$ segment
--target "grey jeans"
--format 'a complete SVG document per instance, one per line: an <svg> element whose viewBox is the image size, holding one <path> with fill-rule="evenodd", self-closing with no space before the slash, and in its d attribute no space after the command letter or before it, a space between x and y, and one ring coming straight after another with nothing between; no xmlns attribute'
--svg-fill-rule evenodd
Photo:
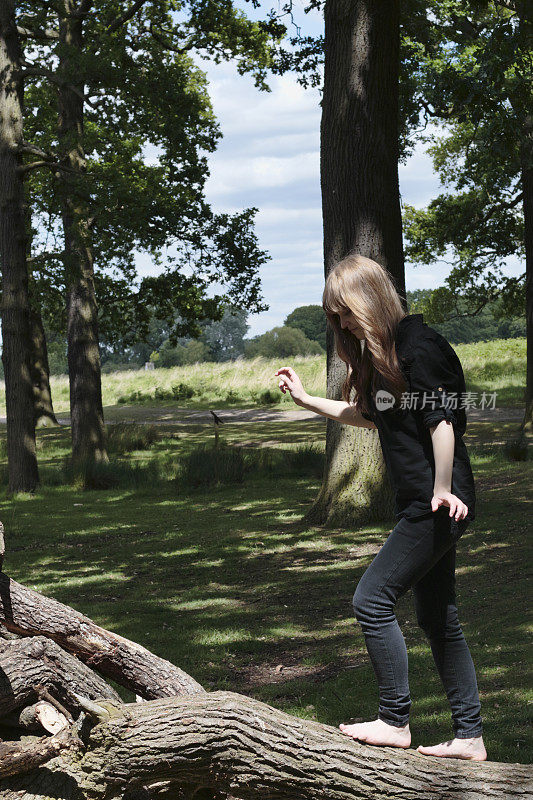
<svg viewBox="0 0 533 800"><path fill-rule="evenodd" d="M481 710L474 664L459 622L456 604L455 579L456 543L469 523L449 518L449 507L441 506L436 511L410 519L401 518L359 581L353 597L354 613L363 630L366 646L379 684L379 703L378 718L400 728L408 723L411 704L408 676L408 659L406 645L394 612L395 603L412 587L418 623L428 637L434 660L451 707L454 736L458 738L482 736Z"/></svg>

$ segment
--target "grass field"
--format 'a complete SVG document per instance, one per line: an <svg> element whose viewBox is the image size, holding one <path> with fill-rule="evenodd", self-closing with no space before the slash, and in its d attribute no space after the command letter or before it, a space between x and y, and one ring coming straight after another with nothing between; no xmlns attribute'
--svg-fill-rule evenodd
<svg viewBox="0 0 533 800"><path fill-rule="evenodd" d="M104 406L139 404L161 404L173 400L181 406L204 408L215 405L219 407L264 404L263 392L270 390L274 396L270 399L280 403L280 408L293 406L292 400L279 392L274 372L281 366L290 365L296 370L310 395L326 396L326 364L323 356L271 359L259 358L225 363L201 363L185 366L150 371L136 370L104 374L102 378ZM526 339L508 339L454 346L464 368L467 389L474 392L497 392L496 406L521 406L524 401L524 386L526 363ZM51 380L52 394L56 413L66 413L69 409L68 376L53 376ZM0 415L5 415L5 392L3 381L0 385ZM189 398L179 392L180 384L188 387L195 393Z"/></svg>
<svg viewBox="0 0 533 800"><path fill-rule="evenodd" d="M6 529L6 574L86 614L102 626L138 642L184 669L209 689L227 689L248 694L298 716L337 726L354 718L375 719L378 699L377 687L361 630L354 618L351 600L357 582L394 525L328 529L304 526L299 521L320 487L320 458L294 459L312 444L319 454L324 451L325 427L322 420L224 424L222 442L243 445L243 452L272 454L274 470L246 471L243 483L193 489L176 480L181 464L212 438L212 425L160 424L155 440L144 449L127 452L117 447L113 466L126 470L119 486L103 491L85 491L60 483L62 463L69 450L69 428L38 431L39 456L44 485L34 496L0 497L0 516ZM531 462L507 462L501 444L512 431L512 423L469 423L466 436L477 486L477 519L459 541L457 555L457 589L459 616L477 671L486 744L489 760L528 763L531 759L531 681L528 672L527 624L528 590L525 566L530 558ZM410 591L397 605L397 616L409 649L412 746L446 740L451 735L450 712L428 645L416 622ZM487 383L487 391L500 387L510 406L523 394L524 355L516 341L516 352L487 354L487 364L472 352L468 365L467 389ZM237 392L252 381L264 388L275 388L274 363L265 363L255 371L245 361L246 372L226 372L224 390L234 381ZM312 392L319 393L321 366L313 359L289 360ZM188 369L187 381L216 379L215 364ZM105 377L106 405L125 385L110 387L109 382L131 380L123 374ZM166 370L141 375L144 380L158 379ZM504 371L488 378L495 362ZM134 699L127 690L119 690L124 699ZM126 471L136 466L135 481ZM185 380L183 371L169 380Z"/></svg>

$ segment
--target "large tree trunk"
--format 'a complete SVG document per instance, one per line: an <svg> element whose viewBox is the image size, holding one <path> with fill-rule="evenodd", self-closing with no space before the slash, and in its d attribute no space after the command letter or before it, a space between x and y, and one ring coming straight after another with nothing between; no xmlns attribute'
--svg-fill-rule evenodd
<svg viewBox="0 0 533 800"><path fill-rule="evenodd" d="M6 390L7 442L9 485L11 491L33 491L39 482L35 446L35 432L30 364L30 335L28 277L26 260L24 192L23 173L18 169L21 165L21 156L17 152L23 141L23 91L20 79L20 49L14 16L14 6L10 0L4 0L0 5L0 250L2 272L2 302L1 306L3 351L2 355Z"/></svg>
<svg viewBox="0 0 533 800"><path fill-rule="evenodd" d="M30 365L33 390L34 408L34 420L36 428L58 426L59 424L54 413L50 385L50 375L47 345L40 307L40 300L36 292L31 289L34 284L30 283ZM32 238L33 234L31 206L27 204L25 217L27 244L26 253L29 260L32 255ZM32 278L30 269L30 279Z"/></svg>
<svg viewBox="0 0 533 800"><path fill-rule="evenodd" d="M31 357L35 425L37 428L59 426L53 408L50 384L50 375L46 337L40 311L35 305L34 297L30 311L31 342L32 346Z"/></svg>
<svg viewBox="0 0 533 800"><path fill-rule="evenodd" d="M398 292L405 297L405 286L398 169L399 0L325 0L325 64L321 127L321 178L324 236L324 260L326 277L337 262L352 250L373 259L389 270L395 279ZM334 524L359 524L391 518L393 497L385 470L377 431L353 427L327 419L325 474L321 491L306 519L312 522L328 522ZM328 324L327 337L327 397L339 400L347 368L334 351L333 332Z"/></svg>
<svg viewBox="0 0 533 800"><path fill-rule="evenodd" d="M527 365L525 411L523 425L529 434L533 434L533 115L529 115L526 119L521 149L522 165L522 181L525 239L526 271L526 325L527 347Z"/></svg>
<svg viewBox="0 0 533 800"><path fill-rule="evenodd" d="M62 0L65 13L60 20L61 60L58 71L68 77L68 82L59 88L59 112L58 139L62 162L77 174L65 173L62 182L62 213L65 247L68 356L72 437L72 453L74 461L88 465L107 460L101 388L101 374L97 314L92 251L88 209L81 190L86 163L83 142L83 82L76 78L76 70L83 44L83 15L77 13L78 3L73 0Z"/></svg>

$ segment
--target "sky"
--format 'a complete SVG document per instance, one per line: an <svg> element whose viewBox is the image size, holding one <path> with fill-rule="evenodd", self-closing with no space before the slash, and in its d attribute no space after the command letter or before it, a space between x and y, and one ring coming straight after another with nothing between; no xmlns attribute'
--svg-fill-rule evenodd
<svg viewBox="0 0 533 800"><path fill-rule="evenodd" d="M320 124L320 94L317 88L304 89L292 74L266 77L271 93L257 90L251 75L239 75L234 62L213 63L194 54L194 61L207 75L211 100L223 136L216 151L208 157L210 174L206 184L206 198L214 212L239 212L246 208L256 207L255 228L259 248L268 252L272 258L260 269L263 300L269 305L269 310L248 316L248 338L283 324L288 313L298 306L321 303L324 282L319 150ZM399 165L400 194L402 202L421 208L443 191L423 144L418 144L408 163ZM437 262L429 266L406 265L406 285L408 290L435 288L443 283L451 268L449 263ZM294 17L303 35L317 35L323 32L322 16L317 11L304 15L302 0L294 0ZM148 256L137 254L136 260L140 275L155 274ZM241 6L249 17L264 18L266 9L278 6L269 3L255 11L244 1ZM504 274L520 275L524 268L512 258ZM425 133L439 134L438 128L428 126Z"/></svg>

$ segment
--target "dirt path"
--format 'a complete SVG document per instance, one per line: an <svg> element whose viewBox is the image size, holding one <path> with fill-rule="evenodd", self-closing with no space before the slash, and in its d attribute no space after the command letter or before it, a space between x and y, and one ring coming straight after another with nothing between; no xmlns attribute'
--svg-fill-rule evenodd
<svg viewBox="0 0 533 800"><path fill-rule="evenodd" d="M142 424L212 424L213 418L208 409L193 409L174 406L153 406L131 405L107 407L104 412L106 421L112 424L118 422L136 422ZM325 422L325 417L308 410L296 407L285 410L274 408L225 408L213 410L223 422L289 422L297 420L305 420ZM493 409L471 409L467 415L468 422L520 422L524 416L522 408L504 407L497 407ZM69 417L65 414L58 414L60 424L69 425ZM5 417L0 417L0 422L5 423Z"/></svg>

